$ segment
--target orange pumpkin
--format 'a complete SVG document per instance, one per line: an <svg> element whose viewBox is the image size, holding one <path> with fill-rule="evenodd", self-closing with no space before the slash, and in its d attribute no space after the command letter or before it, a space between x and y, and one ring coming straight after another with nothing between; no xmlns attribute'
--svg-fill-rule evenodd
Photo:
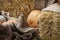
<svg viewBox="0 0 60 40"><path fill-rule="evenodd" d="M38 16L40 13L40 11L38 10L33 10L29 15L27 18L27 23L31 26L29 27L33 27L36 28L38 25Z"/></svg>

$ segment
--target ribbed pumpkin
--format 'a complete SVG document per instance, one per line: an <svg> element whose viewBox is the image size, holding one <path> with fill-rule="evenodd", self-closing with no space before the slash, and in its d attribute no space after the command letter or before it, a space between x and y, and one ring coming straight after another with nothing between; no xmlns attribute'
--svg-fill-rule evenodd
<svg viewBox="0 0 60 40"><path fill-rule="evenodd" d="M40 13L40 11L38 10L34 10L28 15L27 19L27 23L28 23L30 27L36 28L38 25L38 17Z"/></svg>

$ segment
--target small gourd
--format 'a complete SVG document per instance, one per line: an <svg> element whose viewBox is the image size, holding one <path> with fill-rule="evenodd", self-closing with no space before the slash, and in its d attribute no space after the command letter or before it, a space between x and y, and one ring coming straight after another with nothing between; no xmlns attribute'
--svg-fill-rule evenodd
<svg viewBox="0 0 60 40"><path fill-rule="evenodd" d="M30 27L36 28L38 25L38 20L40 12L39 10L33 10L29 15L27 18L27 23L28 23Z"/></svg>

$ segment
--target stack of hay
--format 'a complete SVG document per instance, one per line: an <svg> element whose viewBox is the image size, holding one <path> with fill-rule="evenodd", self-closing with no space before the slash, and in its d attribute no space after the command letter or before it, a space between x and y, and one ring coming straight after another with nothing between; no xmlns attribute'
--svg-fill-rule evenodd
<svg viewBox="0 0 60 40"><path fill-rule="evenodd" d="M60 7L59 3L54 3L56 4L53 4L42 10L42 11L39 18L39 24L40 28L39 26L40 35L39 33L41 39L44 40L60 40Z"/></svg>

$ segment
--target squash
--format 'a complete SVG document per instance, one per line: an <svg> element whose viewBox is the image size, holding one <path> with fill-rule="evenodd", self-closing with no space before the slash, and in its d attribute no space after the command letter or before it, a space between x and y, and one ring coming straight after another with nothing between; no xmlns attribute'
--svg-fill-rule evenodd
<svg viewBox="0 0 60 40"><path fill-rule="evenodd" d="M36 28L38 25L38 17L40 13L40 11L38 10L33 10L29 15L27 18L27 23L28 23L30 27Z"/></svg>

